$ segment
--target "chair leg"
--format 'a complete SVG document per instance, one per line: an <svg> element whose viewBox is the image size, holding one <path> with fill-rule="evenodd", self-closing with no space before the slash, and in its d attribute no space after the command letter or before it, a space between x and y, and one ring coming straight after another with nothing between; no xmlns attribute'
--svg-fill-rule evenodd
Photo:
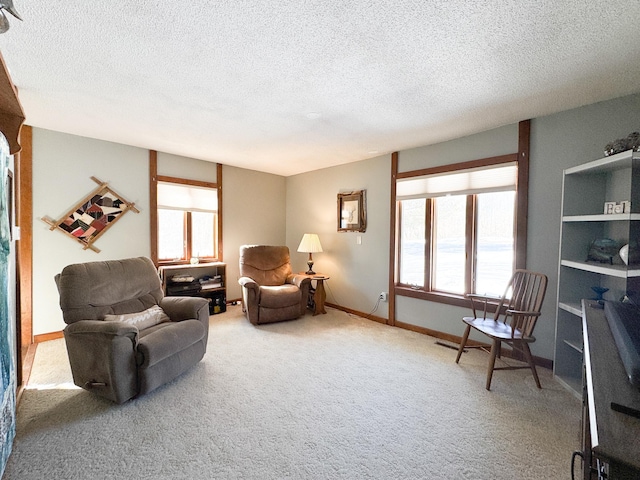
<svg viewBox="0 0 640 480"><path fill-rule="evenodd" d="M528 363L530 367L535 380L536 384L539 389L541 388L540 380L539 379L528 343L522 341L522 350Z"/></svg>
<svg viewBox="0 0 640 480"><path fill-rule="evenodd" d="M492 348L491 347L490 357L487 374L486 387L487 390L490 390L490 387L492 379L492 375L494 370L496 358L501 348L501 342L497 339L493 339Z"/></svg>
<svg viewBox="0 0 640 480"><path fill-rule="evenodd" d="M460 363L459 362L460 359L469 336L471 327L468 324L461 340L460 346L457 355L456 359L456 363Z"/></svg>

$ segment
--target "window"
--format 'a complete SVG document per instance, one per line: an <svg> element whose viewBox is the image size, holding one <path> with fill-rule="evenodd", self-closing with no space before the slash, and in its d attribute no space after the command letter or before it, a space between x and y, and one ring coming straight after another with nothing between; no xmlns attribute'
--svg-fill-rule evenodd
<svg viewBox="0 0 640 480"><path fill-rule="evenodd" d="M158 259L160 263L185 262L193 258L208 261L215 260L218 256L218 195L217 188L210 184L206 187L200 182L193 182L185 180L178 183L171 181L164 181L159 178L157 184L157 221Z"/></svg>
<svg viewBox="0 0 640 480"><path fill-rule="evenodd" d="M469 293L477 293L501 296L515 266L518 165L516 161L496 163L489 162L468 168L457 166L422 171L415 175L408 174L398 179L396 194L398 209L397 225L398 245L397 279L398 293L421 297L420 291L429 299L460 298ZM470 162L466 167L479 163Z"/></svg>

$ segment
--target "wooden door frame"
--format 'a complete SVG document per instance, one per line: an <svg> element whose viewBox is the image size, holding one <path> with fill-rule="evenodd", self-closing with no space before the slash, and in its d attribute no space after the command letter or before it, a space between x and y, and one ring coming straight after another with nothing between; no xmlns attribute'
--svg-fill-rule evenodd
<svg viewBox="0 0 640 480"><path fill-rule="evenodd" d="M19 229L19 237L16 243L16 300L17 384L19 397L29 378L35 352L35 346L33 336L33 299L32 290L33 270L32 260L33 238L33 192L32 188L33 166L32 137L32 127L26 125L21 128L20 137L21 151L14 157L15 165L15 195L16 225Z"/></svg>

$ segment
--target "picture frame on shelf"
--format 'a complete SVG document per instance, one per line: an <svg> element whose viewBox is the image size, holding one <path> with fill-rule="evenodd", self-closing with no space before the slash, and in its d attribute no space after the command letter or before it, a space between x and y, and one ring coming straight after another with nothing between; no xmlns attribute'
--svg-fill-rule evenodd
<svg viewBox="0 0 640 480"><path fill-rule="evenodd" d="M337 232L366 232L366 190L359 190L345 193L338 193L337 198Z"/></svg>

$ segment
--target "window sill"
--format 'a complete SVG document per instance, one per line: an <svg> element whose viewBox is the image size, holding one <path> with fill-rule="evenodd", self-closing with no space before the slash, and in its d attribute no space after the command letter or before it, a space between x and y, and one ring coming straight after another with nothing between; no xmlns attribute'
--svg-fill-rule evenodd
<svg viewBox="0 0 640 480"><path fill-rule="evenodd" d="M204 264L213 263L219 262L219 260L214 258L200 258L198 263L194 264L191 264L190 260L159 260L158 265L161 266L183 265L186 266L196 266L200 264Z"/></svg>
<svg viewBox="0 0 640 480"><path fill-rule="evenodd" d="M405 286L395 285L395 295L415 298L450 305L468 308L471 308L471 299L463 295L438 292L429 292ZM499 298L494 302L489 300L488 305L493 306L495 311L499 300ZM476 307L478 306L478 302L476 302ZM504 308L500 311L504 312Z"/></svg>
<svg viewBox="0 0 640 480"><path fill-rule="evenodd" d="M465 307L470 307L470 300L463 295L443 293L441 292L428 292L424 290L411 288L406 286L395 286L395 293L400 296L403 296L425 300L451 305Z"/></svg>

